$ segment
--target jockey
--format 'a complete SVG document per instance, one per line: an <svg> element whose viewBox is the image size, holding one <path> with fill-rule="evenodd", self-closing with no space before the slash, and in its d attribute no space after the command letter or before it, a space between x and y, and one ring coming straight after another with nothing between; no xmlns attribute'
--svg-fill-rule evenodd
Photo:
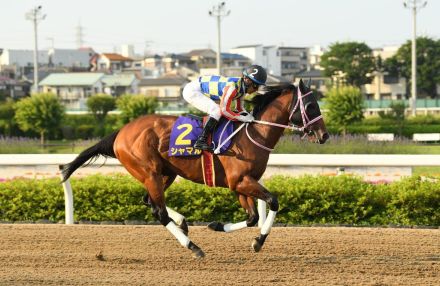
<svg viewBox="0 0 440 286"><path fill-rule="evenodd" d="M243 77L202 76L186 85L183 90L183 98L193 106L200 110L209 114L209 118L206 123L201 134L195 143L194 148L204 150L211 150L213 149L207 141L208 136L213 130L217 124L221 116L233 121L252 122L254 117L244 109L242 99L245 94L251 94L257 91L260 85L266 85L267 74L264 68L258 65L251 65L243 71ZM236 111L232 110L231 106L234 101L237 103L235 105ZM219 105L215 101L220 101Z"/></svg>

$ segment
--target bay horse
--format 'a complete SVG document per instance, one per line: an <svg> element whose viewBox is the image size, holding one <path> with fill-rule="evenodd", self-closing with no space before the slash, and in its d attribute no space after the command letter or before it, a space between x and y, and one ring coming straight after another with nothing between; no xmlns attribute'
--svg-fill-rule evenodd
<svg viewBox="0 0 440 286"><path fill-rule="evenodd" d="M266 170L270 152L283 134L284 129L294 125L299 126L310 141L322 144L329 138L317 100L308 87L300 80L298 87L288 84L266 87L266 93L255 96L253 100L255 122L249 123L234 122L236 128L243 123L247 125L235 135L227 152L214 156L215 186L228 188L236 194L241 205L247 211L248 219L242 222L225 224L218 222L212 222L208 226L211 230L229 232L257 225L259 217L254 199L260 199L266 202L270 209L266 220L261 228L259 236L253 239L252 246L255 252L259 252L271 230L279 206L277 198L258 182ZM141 116L81 153L62 169L64 181L68 179L75 170L100 156L117 158L130 174L143 184L146 190L144 202L151 206L153 216L174 235L181 245L191 250L195 258L204 257L204 252L188 238L188 228L185 218L177 212L166 206L164 192L172 183L177 175L200 184L204 183L200 157L168 157L171 131L177 116L155 115Z"/></svg>

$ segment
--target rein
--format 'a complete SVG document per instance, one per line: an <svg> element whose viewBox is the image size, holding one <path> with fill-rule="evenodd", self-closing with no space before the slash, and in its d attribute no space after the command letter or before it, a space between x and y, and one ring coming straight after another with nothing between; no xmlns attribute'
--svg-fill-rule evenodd
<svg viewBox="0 0 440 286"><path fill-rule="evenodd" d="M290 112L289 117L289 123L288 125L271 122L259 120L254 120L250 123L255 123L260 124L283 128L291 129L293 131L297 131L304 132L308 126L321 119L323 115L320 115L315 118L310 120L308 116L304 105L303 98L313 93L310 91L303 95L298 87L297 89L298 99L293 107ZM215 154L219 154L221 147L241 130L246 125L246 134L249 140L257 146L265 150L270 152L274 150L259 143L252 138L249 133L248 130L249 123L243 123L240 127L235 130L231 135L222 142L219 145L214 151ZM295 126L291 121L294 113L297 111L299 105L303 126L301 127ZM222 138L223 133L222 131L220 138Z"/></svg>
<svg viewBox="0 0 440 286"><path fill-rule="evenodd" d="M303 102L303 98L313 93L310 91L303 95L299 87L297 89L298 99L295 105L292 109L289 115L289 123L291 122L293 115L296 111L299 105L300 108L302 121L304 126L300 127L295 126L293 123L288 125L258 120L254 120L253 123L261 124L266 125L277 127L290 129L293 131L297 131L304 132L307 127L322 118L322 115L320 115L315 118L310 120L306 112L305 107ZM273 148L269 148L255 141L249 134L248 129L249 123L246 123L246 134L249 140L257 146L265 150L270 152L274 150Z"/></svg>

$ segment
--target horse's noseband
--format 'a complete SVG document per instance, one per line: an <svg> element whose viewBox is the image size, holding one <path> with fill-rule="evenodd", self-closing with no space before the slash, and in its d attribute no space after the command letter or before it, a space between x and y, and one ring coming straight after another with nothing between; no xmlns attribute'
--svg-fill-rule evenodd
<svg viewBox="0 0 440 286"><path fill-rule="evenodd" d="M292 121L293 115L299 110L301 113L301 117L303 125L302 128L304 133L308 135L313 131L309 130L307 127L311 125L322 118L322 115L320 114L314 118L310 119L307 113L306 104L305 104L303 99L307 96L314 94L312 93L314 92L310 91L303 95L298 85L297 92L297 96L298 98L295 105L292 108L289 117L289 123L294 124Z"/></svg>

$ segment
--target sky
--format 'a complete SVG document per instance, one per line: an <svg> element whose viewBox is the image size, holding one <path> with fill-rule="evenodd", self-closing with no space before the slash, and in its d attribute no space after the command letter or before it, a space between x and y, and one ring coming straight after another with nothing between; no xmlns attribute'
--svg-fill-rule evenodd
<svg viewBox="0 0 440 286"><path fill-rule="evenodd" d="M126 44L134 45L136 53L142 54L146 51L159 54L168 53L183 53L195 49L211 48L217 50L217 21L208 12L221 1L203 0L69 0L1 0L2 11L0 19L0 48L21 49L33 49L33 24L25 18L25 13L40 5L46 17L38 26L38 35L39 49L58 48L77 48L76 35L76 27L82 26L84 46L91 46L98 52L120 52L120 46ZM335 42L356 41L365 43L372 48L387 46L399 46L412 38L412 27L410 10L403 7L403 0L225 0L226 10L230 10L230 14L221 21L222 41L221 39L222 53L237 46L259 44L304 47L319 45L326 47ZM440 0L428 0L427 6L419 11L417 18L417 35L440 39Z"/></svg>

